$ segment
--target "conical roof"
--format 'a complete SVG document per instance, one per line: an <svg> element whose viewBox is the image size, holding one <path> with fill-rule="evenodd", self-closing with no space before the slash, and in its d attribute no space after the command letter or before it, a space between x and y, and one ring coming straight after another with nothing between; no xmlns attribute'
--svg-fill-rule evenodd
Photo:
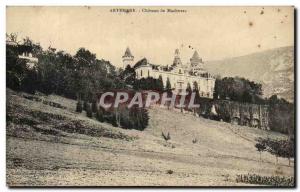
<svg viewBox="0 0 300 192"><path fill-rule="evenodd" d="M195 51L192 57L192 59L200 59L199 55L197 51Z"/></svg>
<svg viewBox="0 0 300 192"><path fill-rule="evenodd" d="M133 55L132 55L130 50L128 46L125 52L123 57L133 57Z"/></svg>

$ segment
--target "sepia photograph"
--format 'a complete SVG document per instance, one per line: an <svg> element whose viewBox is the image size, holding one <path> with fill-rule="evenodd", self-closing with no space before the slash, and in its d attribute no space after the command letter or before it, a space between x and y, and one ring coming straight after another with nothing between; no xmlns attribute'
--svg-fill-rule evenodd
<svg viewBox="0 0 300 192"><path fill-rule="evenodd" d="M295 6L283 6L6 6L6 70L6 186L11 187L209 187L292 188L296 187L295 129L296 91L295 84Z"/></svg>

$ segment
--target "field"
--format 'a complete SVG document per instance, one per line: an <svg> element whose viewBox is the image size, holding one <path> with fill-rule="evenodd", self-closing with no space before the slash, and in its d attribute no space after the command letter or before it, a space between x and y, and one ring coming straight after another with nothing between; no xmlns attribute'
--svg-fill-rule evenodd
<svg viewBox="0 0 300 192"><path fill-rule="evenodd" d="M286 136L278 133L209 120L153 106L149 111L150 118L149 125L144 131L126 130L114 127L106 123L101 123L94 119L87 118L85 112L80 114L75 112L76 101L53 95L48 96L38 95L39 100L32 100L28 94L15 92L7 88L7 126L6 130L7 156L7 185L12 186L131 186L233 186L250 185L236 182L236 174L254 173L266 176L272 175L289 176L294 176L294 169L293 160L290 167L287 159L279 158L279 162L276 166L275 157L266 152L262 154L262 162L255 146L255 139L259 137L286 138ZM162 132L170 134L171 140L165 141L162 136ZM59 104L61 107L49 105L50 101Z"/></svg>

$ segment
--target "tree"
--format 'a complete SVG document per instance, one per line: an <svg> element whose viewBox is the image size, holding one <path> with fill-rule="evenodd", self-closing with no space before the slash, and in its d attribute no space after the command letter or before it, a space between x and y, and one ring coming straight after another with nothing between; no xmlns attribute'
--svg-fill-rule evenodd
<svg viewBox="0 0 300 192"><path fill-rule="evenodd" d="M262 94L262 85L258 83L239 77L228 77L222 78L218 77L215 82L214 95L214 99L229 99L235 101L251 103L260 103L264 100L261 98Z"/></svg>
<svg viewBox="0 0 300 192"><path fill-rule="evenodd" d="M81 113L82 111L82 102L79 100L77 103L76 108L76 112L77 112Z"/></svg>
<svg viewBox="0 0 300 192"><path fill-rule="evenodd" d="M87 104L86 113L87 117L92 118L93 114L92 113L91 105L89 104Z"/></svg>
<svg viewBox="0 0 300 192"><path fill-rule="evenodd" d="M186 91L189 95L192 91L192 89L190 83L188 81Z"/></svg>
<svg viewBox="0 0 300 192"><path fill-rule="evenodd" d="M163 91L164 89L162 76L160 74L159 77L157 81L157 90L159 91Z"/></svg>
<svg viewBox="0 0 300 192"><path fill-rule="evenodd" d="M13 33L7 34L6 32L6 39L7 41L11 41L17 43L18 43L18 34L17 33Z"/></svg>
<svg viewBox="0 0 300 192"><path fill-rule="evenodd" d="M83 110L87 111L88 107L89 104L87 100L85 99L83 103Z"/></svg>
<svg viewBox="0 0 300 192"><path fill-rule="evenodd" d="M276 131L287 134L291 137L293 137L294 133L295 126L294 119L294 104L287 101L283 99L278 98L277 95L273 95L268 99L269 111L269 126L271 130Z"/></svg>
<svg viewBox="0 0 300 192"><path fill-rule="evenodd" d="M201 98L199 92L199 87L197 82L195 80L193 83L193 91L195 94L195 98L194 103L196 104L200 104L201 100ZM196 113L196 109L194 107L193 111L194 109L194 115Z"/></svg>
<svg viewBox="0 0 300 192"><path fill-rule="evenodd" d="M135 68L133 68L129 65L128 64L123 72L122 72L120 76L122 80L124 80L127 85L134 85L134 83L136 79L136 73L134 69Z"/></svg>
<svg viewBox="0 0 300 192"><path fill-rule="evenodd" d="M220 94L222 93L220 93L222 89L221 85L222 87L222 80L220 76L218 76L215 81L214 91L213 93L213 97L215 100L220 98Z"/></svg>
<svg viewBox="0 0 300 192"><path fill-rule="evenodd" d="M53 48L50 47L40 56L38 68L39 88L40 91L46 94L50 94L54 92L59 84L60 85L59 81L58 80L58 75L57 70L58 72L59 68L57 68L57 59L55 51Z"/></svg>
<svg viewBox="0 0 300 192"><path fill-rule="evenodd" d="M290 158L294 157L294 145L293 141L289 140L273 140L269 138L265 139L259 138L257 141L259 142L255 145L257 149L261 150L262 151L267 151L276 157L276 165L278 162L278 157L288 158L289 162L289 166L290 164Z"/></svg>
<svg viewBox="0 0 300 192"><path fill-rule="evenodd" d="M260 156L260 161L262 161L261 157L261 153L266 150L266 144L262 138L260 138L257 140L257 144L256 142L255 146L257 150L258 152L259 150Z"/></svg>
<svg viewBox="0 0 300 192"><path fill-rule="evenodd" d="M103 118L104 113L103 110L105 110L101 107L100 106L97 110L96 115L97 120L101 122L104 122L104 116Z"/></svg>
<svg viewBox="0 0 300 192"><path fill-rule="evenodd" d="M166 83L166 89L167 91L171 91L171 84L169 78L167 78Z"/></svg>
<svg viewBox="0 0 300 192"><path fill-rule="evenodd" d="M287 158L289 162L289 167L290 165L290 158L293 158L294 156L295 149L294 148L294 144L293 140L281 140L280 143L280 147L281 145L279 152L279 156L282 157Z"/></svg>
<svg viewBox="0 0 300 192"><path fill-rule="evenodd" d="M92 112L95 113L97 112L97 104L95 100L92 102Z"/></svg>

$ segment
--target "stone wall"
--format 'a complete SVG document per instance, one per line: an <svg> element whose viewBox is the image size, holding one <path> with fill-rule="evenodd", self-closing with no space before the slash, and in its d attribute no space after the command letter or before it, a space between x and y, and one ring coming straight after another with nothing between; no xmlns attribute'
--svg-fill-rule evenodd
<svg viewBox="0 0 300 192"><path fill-rule="evenodd" d="M222 100L217 100L219 101L213 101L213 105L215 105L218 114L221 118L225 118L225 119L233 124L235 124L252 127L258 128L266 130L269 130L268 119L268 106L266 105L262 105L246 103L242 103L238 102Z"/></svg>

